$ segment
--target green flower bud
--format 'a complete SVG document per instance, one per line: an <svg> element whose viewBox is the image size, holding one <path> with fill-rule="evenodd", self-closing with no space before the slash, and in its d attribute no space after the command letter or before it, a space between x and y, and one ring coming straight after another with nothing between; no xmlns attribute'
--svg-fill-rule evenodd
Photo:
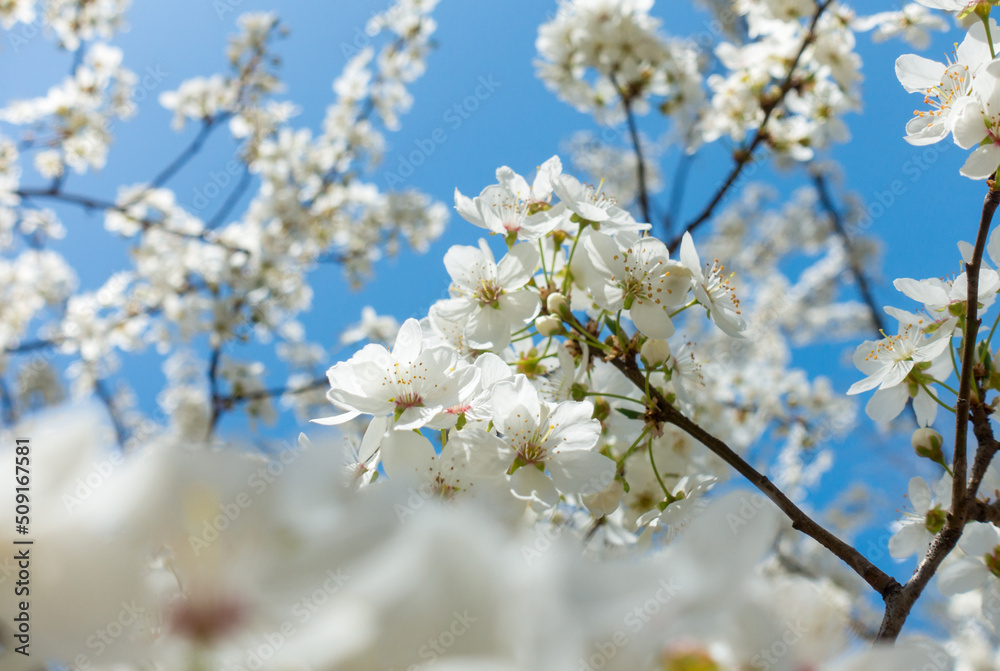
<svg viewBox="0 0 1000 671"><path fill-rule="evenodd" d="M930 459L936 463L943 464L944 460L942 449L943 439L940 433L930 427L918 428L912 435L911 440L911 445L918 456Z"/></svg>

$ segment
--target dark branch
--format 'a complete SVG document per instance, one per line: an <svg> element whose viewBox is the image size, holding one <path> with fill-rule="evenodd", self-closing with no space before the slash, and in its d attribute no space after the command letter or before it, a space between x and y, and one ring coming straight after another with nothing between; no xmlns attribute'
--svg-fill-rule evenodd
<svg viewBox="0 0 1000 671"><path fill-rule="evenodd" d="M834 204L825 176L820 173L814 173L812 177L821 205L829 217L834 230L844 246L848 258L849 268L863 300L869 310L873 325L879 337L884 337L885 331L885 323L880 310L876 302L869 282L854 253L851 240L842 215Z"/></svg>
<svg viewBox="0 0 1000 671"><path fill-rule="evenodd" d="M681 232L668 244L669 252L674 253L680 245L684 233L691 232L708 220L733 186L747 164L752 162L754 152L767 138L766 127L774 112L781 104L793 86L795 71L805 51L815 38L815 32L819 19L828 7L832 4L832 0L826 0L818 3L800 48L788 69L787 74L774 96L760 101L764 116L751 142L740 147L734 154L736 162L729 174L700 214L687 224Z"/></svg>
<svg viewBox="0 0 1000 671"><path fill-rule="evenodd" d="M966 264L967 282L966 313L966 327L963 339L963 353L958 397L956 401L956 427L952 468L953 473L952 504L943 528L936 536L924 558L913 575L901 589L886 598L886 609L878 636L879 642L891 642L897 638L913 606L945 557L953 550L961 536L968 518L970 502L966 492L975 495L975 490L967 489L967 441L973 380L974 354L980 321L978 317L978 295L979 273L991 222L1000 200L1000 191L994 190L992 182L984 202L976 242L970 263ZM984 474L988 461L985 457L978 465ZM980 446L980 451L993 448ZM978 397L974 405L981 405Z"/></svg>
<svg viewBox="0 0 1000 671"><path fill-rule="evenodd" d="M631 103L631 95L623 90L612 73L611 80L622 102L630 135L637 161L637 176L639 203L643 218L643 222L651 222L646 175L646 169L639 136Z"/></svg>
<svg viewBox="0 0 1000 671"><path fill-rule="evenodd" d="M704 444L709 450L721 458L743 476L774 503L792 522L793 527L814 539L847 564L877 592L883 596L899 588L897 581L877 567L852 546L843 541L807 515L765 476L756 470L725 443L706 431L667 402L664 396L655 387L649 387L650 418L656 421L673 424ZM643 374L634 361L624 361L616 357L611 362L640 389L645 390L647 386Z"/></svg>
<svg viewBox="0 0 1000 671"><path fill-rule="evenodd" d="M229 194L221 207L206 224L206 228L210 229L214 229L221 225L246 191L251 182L251 174L248 168L245 168L239 181L233 191Z"/></svg>

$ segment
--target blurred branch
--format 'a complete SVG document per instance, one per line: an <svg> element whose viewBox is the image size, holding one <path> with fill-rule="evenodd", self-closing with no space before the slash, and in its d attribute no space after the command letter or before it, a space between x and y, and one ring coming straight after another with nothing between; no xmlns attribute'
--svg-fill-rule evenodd
<svg viewBox="0 0 1000 671"><path fill-rule="evenodd" d="M612 73L610 80L618 93L623 105L629 131L637 161L637 175L639 203L643 218L643 222L651 222L648 192L646 178L646 169L639 135L636 124L631 102L632 96L623 90Z"/></svg>
<svg viewBox="0 0 1000 671"><path fill-rule="evenodd" d="M242 176L233 191L229 194L221 207L206 224L206 228L211 230L216 228L223 223L226 218L247 190L251 182L251 174L248 167L245 167Z"/></svg>
<svg viewBox="0 0 1000 671"><path fill-rule="evenodd" d="M103 402L107 409L115 431L116 439L119 449L124 449L125 442L127 438L127 432L121 420L112 395L105 385L103 380L95 380L94 387L94 394Z"/></svg>
<svg viewBox="0 0 1000 671"><path fill-rule="evenodd" d="M842 215L834 204L828 186L826 176L821 173L817 172L812 177L821 205L828 215L834 230L844 246L846 251L850 270L863 300L868 308L873 324L879 337L885 337L885 324L873 294L868 280L855 255Z"/></svg>
<svg viewBox="0 0 1000 671"><path fill-rule="evenodd" d="M77 205L87 210L111 210L127 215L129 206L135 201L122 206L110 201L79 194L63 192L58 189L46 188L21 188L14 192L18 197L27 199L36 198L42 198ZM144 230L155 228L165 233L184 238L198 240L204 243L218 245L233 253L239 253L250 254L247 250L229 245L213 238L211 231L204 231L200 233L191 233L171 229L165 226L160 222L147 219L132 219L137 223L141 225Z"/></svg>
<svg viewBox="0 0 1000 671"><path fill-rule="evenodd" d="M742 172L745 166L752 161L754 153L767 137L766 127L774 112L778 108L793 86L795 71L805 51L814 40L819 19L828 7L832 4L833 0L817 1L816 8L801 46L788 69L787 75L774 96L760 101L764 116L752 140L742 146L734 152L736 163L725 180L699 215L690 221L679 234L667 245L671 254L677 250L685 233L693 231L709 219Z"/></svg>
<svg viewBox="0 0 1000 671"><path fill-rule="evenodd" d="M682 152L675 171L667 206L667 212L664 218L664 236L670 235L674 222L678 219L689 174L694 155Z"/></svg>

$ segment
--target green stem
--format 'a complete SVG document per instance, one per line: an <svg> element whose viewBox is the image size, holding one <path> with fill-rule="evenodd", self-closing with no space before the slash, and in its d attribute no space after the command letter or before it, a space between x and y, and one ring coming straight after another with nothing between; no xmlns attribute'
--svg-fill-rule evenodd
<svg viewBox="0 0 1000 671"><path fill-rule="evenodd" d="M998 323L1000 323L1000 314L999 312L994 321L987 339L986 342L986 347L989 348L992 338L997 328Z"/></svg>
<svg viewBox="0 0 1000 671"><path fill-rule="evenodd" d="M676 315L699 303L698 302L697 299L692 299L692 301L669 314L669 317L672 318Z"/></svg>
<svg viewBox="0 0 1000 671"><path fill-rule="evenodd" d="M567 259L564 271L565 272L562 290L563 295L567 293L570 279L570 266L578 244L582 231L582 226L580 231L579 231L574 239L569 256Z"/></svg>
<svg viewBox="0 0 1000 671"><path fill-rule="evenodd" d="M956 351L952 343L949 347L950 352L953 365L953 369L957 378L961 378L959 371L958 364L956 356Z"/></svg>
<svg viewBox="0 0 1000 671"><path fill-rule="evenodd" d="M649 431L649 427L646 426L638 437L617 462L617 467L620 472L623 467L625 460L632 454Z"/></svg>
<svg viewBox="0 0 1000 671"><path fill-rule="evenodd" d="M924 389L924 391L930 395L933 400L953 414L955 414L955 409L942 402L927 386L924 382L920 382L920 386Z"/></svg>
<svg viewBox="0 0 1000 671"><path fill-rule="evenodd" d="M655 476L665 494L666 498L669 500L674 497L664 483L658 471L653 454L652 441L652 437L650 437L648 448L650 458L650 462Z"/></svg>
<svg viewBox="0 0 1000 671"><path fill-rule="evenodd" d="M979 15L985 27L985 31L987 37L991 55L992 58L996 58L996 55L991 35L991 31L989 18L988 14L985 16Z"/></svg>
<svg viewBox="0 0 1000 671"><path fill-rule="evenodd" d="M621 395L605 393L595 392L586 392L584 396L590 396L606 398L612 398L629 401L637 403L645 405L643 404L645 403L641 400Z"/></svg>
<svg viewBox="0 0 1000 671"><path fill-rule="evenodd" d="M957 390L954 389L949 385L947 383L935 380L935 382L944 388L951 392L957 396L958 394Z"/></svg>
<svg viewBox="0 0 1000 671"><path fill-rule="evenodd" d="M544 251L541 238L539 238L538 243L539 253L541 265L543 272L543 276L545 279L547 285L551 284L551 280L547 270L545 260ZM553 268L554 271L554 265Z"/></svg>

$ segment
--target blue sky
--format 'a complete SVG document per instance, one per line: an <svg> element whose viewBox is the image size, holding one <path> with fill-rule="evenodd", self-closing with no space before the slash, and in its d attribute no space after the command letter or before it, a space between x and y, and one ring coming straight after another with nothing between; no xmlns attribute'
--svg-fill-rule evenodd
<svg viewBox="0 0 1000 671"><path fill-rule="evenodd" d="M387 134L390 145L385 164L368 178L383 188L400 169L400 160L422 143L433 142L433 153L395 188L414 186L451 207L454 188L472 196L493 181L495 168L506 164L527 176L577 130L596 128L591 119L562 103L534 77L534 43L538 25L555 11L555 3L520 0L499 3L442 1L436 13L438 46L429 56L427 74L412 87L415 103L400 131ZM294 125L317 128L333 95L331 85L354 47L363 45L365 21L386 2L179 0L172 2L136 2L129 14L131 29L113 40L126 51L125 64L141 76L159 72L134 121L117 125L117 140L103 173L67 179L66 190L112 198L118 185L149 179L190 141L197 129L191 124L180 134L169 129L170 115L155 98L190 77L224 71L226 37L235 31L235 18L242 11L276 10L291 33L277 45L287 90L284 96L303 108ZM878 302L913 307L890 287L892 278L943 276L959 270L956 240L973 238L985 186L957 175L966 153L947 142L932 148L915 148L902 141L904 125L921 100L905 93L892 72L896 56L913 50L898 40L873 46L866 35L858 35L865 79L863 113L846 117L854 139L828 153L845 167L845 187L857 191L876 213L870 231L885 242L883 273L873 279ZM357 317L367 303L400 319L423 316L430 303L446 294L448 278L440 259L451 244L474 244L483 232L453 215L446 233L424 256L404 252L399 258L378 263L375 279L359 292L349 292L337 269L324 267L312 275L315 298L312 312L302 317L310 337L333 350L331 363L350 354L335 351L338 332ZM837 445L837 461L817 501L834 497L844 484L878 470L887 520L904 501L905 481L915 472L931 474L911 456L908 436L878 437L865 421L852 438ZM5 98L40 95L69 70L71 55L55 51L47 40L36 36L15 47L6 34L0 42L0 73ZM61 208L70 235L58 248L79 271L84 288L92 288L126 264L126 245L104 234L100 215ZM171 182L181 202L194 206L196 194L225 173L235 145L219 132L185 171ZM706 149L694 162L681 221L698 211L732 163L722 146ZM859 376L850 366L828 367L854 349L852 342L800 351L795 362L811 372L828 374L843 391ZM126 357L124 372L150 411L162 380L159 356ZM654 7L668 34L685 35L706 30L707 16L673 0ZM804 182L800 177L764 170L758 174L786 194ZM938 34L925 54L940 61L962 34ZM466 118L453 112L486 81L494 88ZM320 431L287 418L273 434L293 437L299 430ZM660 117L653 115L640 120L640 127L654 138L665 129ZM865 11L893 9L896 2L863 2ZM671 152L662 164L668 183L677 159ZM242 423L225 423L223 430L238 430Z"/></svg>

